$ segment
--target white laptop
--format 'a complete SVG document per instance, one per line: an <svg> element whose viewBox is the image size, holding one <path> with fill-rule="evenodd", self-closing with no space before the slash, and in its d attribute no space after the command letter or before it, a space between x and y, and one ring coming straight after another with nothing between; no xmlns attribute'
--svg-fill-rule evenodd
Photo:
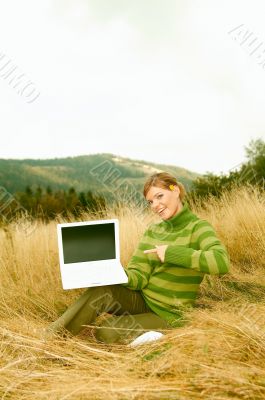
<svg viewBox="0 0 265 400"><path fill-rule="evenodd" d="M72 223L57 224L57 228L59 252L60 267L63 289L69 289L108 285L123 283L128 283L128 278L120 262L119 229L119 221L115 219L101 220Z"/></svg>

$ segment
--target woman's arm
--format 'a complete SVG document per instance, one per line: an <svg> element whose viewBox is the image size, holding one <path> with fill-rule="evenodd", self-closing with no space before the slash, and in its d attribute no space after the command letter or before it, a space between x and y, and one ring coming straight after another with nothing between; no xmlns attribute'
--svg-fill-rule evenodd
<svg viewBox="0 0 265 400"><path fill-rule="evenodd" d="M217 237L213 227L206 221L200 220L196 225L191 237L191 244L197 244L198 250L178 245L170 245L166 248L165 255L165 262L178 265L182 267L189 268L210 274L226 274L229 270L229 257L226 249Z"/></svg>
<svg viewBox="0 0 265 400"><path fill-rule="evenodd" d="M148 284L149 280L152 270L152 268L148 260L148 257L142 252L151 246L148 246L146 237L148 236L147 231L146 231L143 236L131 258L126 268L124 269L128 277L128 283L124 283L120 285L130 288L134 290L140 290L144 288Z"/></svg>

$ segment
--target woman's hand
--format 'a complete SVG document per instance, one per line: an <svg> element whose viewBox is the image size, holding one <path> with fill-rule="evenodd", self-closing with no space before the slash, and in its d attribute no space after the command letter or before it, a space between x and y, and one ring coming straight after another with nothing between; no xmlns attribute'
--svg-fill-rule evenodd
<svg viewBox="0 0 265 400"><path fill-rule="evenodd" d="M145 254L150 253L157 253L158 256L161 262L163 263L165 259L165 252L168 246L169 245L159 245L161 246L156 245L154 249L145 250L144 252Z"/></svg>

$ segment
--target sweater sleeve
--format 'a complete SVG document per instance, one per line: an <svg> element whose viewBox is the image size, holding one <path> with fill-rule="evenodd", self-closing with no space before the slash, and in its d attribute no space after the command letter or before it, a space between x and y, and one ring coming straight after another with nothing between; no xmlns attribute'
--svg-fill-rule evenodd
<svg viewBox="0 0 265 400"><path fill-rule="evenodd" d="M217 237L213 227L206 221L200 220L196 225L191 236L191 245L197 249L197 250L179 245L170 245L166 248L165 257L165 262L178 265L182 267L189 268L205 273L212 274L226 274L229 270L229 257L225 247Z"/></svg>
<svg viewBox="0 0 265 400"><path fill-rule="evenodd" d="M126 268L124 269L128 277L128 282L121 285L129 288L133 290L140 290L144 288L148 284L150 276L151 276L152 268L149 262L147 255L143 251L149 248L147 242L148 244L148 229L144 234L142 238L132 256Z"/></svg>

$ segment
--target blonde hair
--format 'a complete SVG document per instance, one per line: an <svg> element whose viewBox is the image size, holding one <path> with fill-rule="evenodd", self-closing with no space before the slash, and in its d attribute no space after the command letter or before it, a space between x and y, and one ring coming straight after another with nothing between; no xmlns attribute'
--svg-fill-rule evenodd
<svg viewBox="0 0 265 400"><path fill-rule="evenodd" d="M150 188L154 186L159 187L163 189L171 190L170 185L178 186L178 187L180 191L180 198L181 202L183 201L186 195L186 191L182 183L178 182L177 181L175 177L170 174L166 172L159 172L161 173L156 173L150 176L147 180L144 185L143 192L145 198Z"/></svg>

